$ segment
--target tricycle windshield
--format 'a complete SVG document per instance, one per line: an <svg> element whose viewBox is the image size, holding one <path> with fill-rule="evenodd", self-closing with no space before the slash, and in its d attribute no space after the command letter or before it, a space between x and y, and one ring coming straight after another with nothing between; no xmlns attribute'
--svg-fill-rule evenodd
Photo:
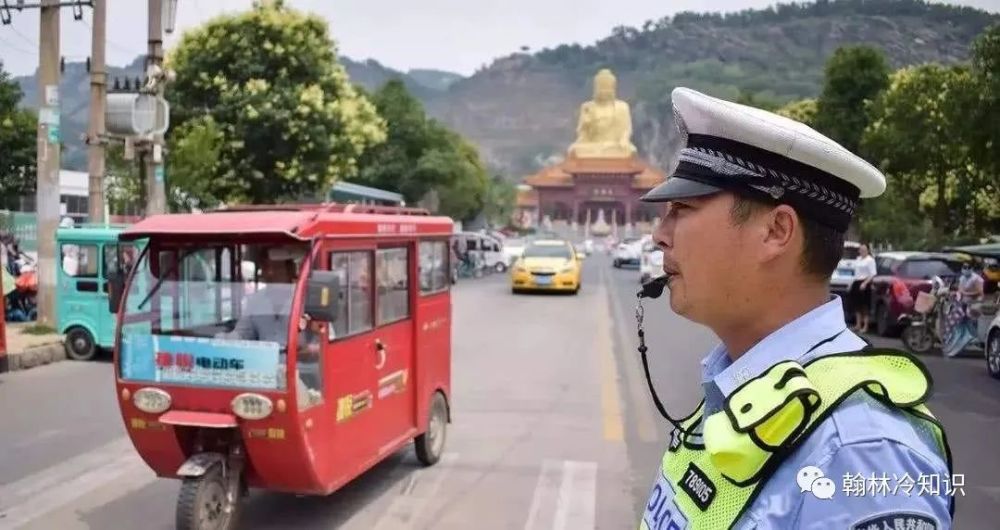
<svg viewBox="0 0 1000 530"><path fill-rule="evenodd" d="M119 356L123 379L206 386L282 390L286 388L285 366L291 319L296 319L295 328L299 330L299 375L310 389L319 390L318 370L307 367L310 348L319 344L311 327L301 326L291 309L302 261L308 256L309 244L300 242L273 244L220 242L195 245L159 242L154 239L140 258L124 298Z"/></svg>

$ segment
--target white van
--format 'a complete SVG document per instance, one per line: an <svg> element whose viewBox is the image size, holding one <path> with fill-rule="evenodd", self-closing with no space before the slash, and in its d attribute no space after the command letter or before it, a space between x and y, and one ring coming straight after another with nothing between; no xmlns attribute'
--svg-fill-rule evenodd
<svg viewBox="0 0 1000 530"><path fill-rule="evenodd" d="M508 262L504 250L503 245L499 239L494 237L478 233L466 232L455 233L454 238L459 241L459 249L466 249L475 255L479 255L485 262L486 267L490 268L497 272L501 273L506 271L508 267Z"/></svg>
<svg viewBox="0 0 1000 530"><path fill-rule="evenodd" d="M852 241L845 241L844 246L843 255L831 277L830 282L830 289L832 293L839 296L845 301L847 294L854 280L854 266L859 253L860 243Z"/></svg>

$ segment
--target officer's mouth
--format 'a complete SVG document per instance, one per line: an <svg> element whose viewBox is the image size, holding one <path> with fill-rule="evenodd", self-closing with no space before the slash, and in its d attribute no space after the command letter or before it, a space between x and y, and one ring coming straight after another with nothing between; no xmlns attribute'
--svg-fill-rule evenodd
<svg viewBox="0 0 1000 530"><path fill-rule="evenodd" d="M680 276L679 270L676 265L666 260L665 259L662 269L665 274L668 285L675 279Z"/></svg>

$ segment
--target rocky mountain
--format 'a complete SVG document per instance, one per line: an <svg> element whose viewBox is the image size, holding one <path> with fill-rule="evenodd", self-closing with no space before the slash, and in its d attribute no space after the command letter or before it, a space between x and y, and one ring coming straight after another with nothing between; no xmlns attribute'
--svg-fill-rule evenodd
<svg viewBox="0 0 1000 530"><path fill-rule="evenodd" d="M450 86L446 95L426 102L431 113L474 141L489 162L516 180L562 154L575 137L576 113L581 102L590 97L592 76L603 66L615 70L619 81L619 97L632 103L634 140L641 154L660 167L669 166L673 129L668 95L675 86L686 86L732 100L751 92L756 99L778 103L819 94L825 61L841 45L868 44L883 50L894 67L931 62L953 63L967 60L971 42L986 27L1000 21L1000 15L969 8L927 3L921 0L821 0L815 3L786 5L727 14L683 13L644 24L641 28L621 27L592 46L566 45L532 54L516 54L498 59L492 65Z"/></svg>
<svg viewBox="0 0 1000 530"><path fill-rule="evenodd" d="M531 54L519 53L500 58L468 78L453 73L428 70L396 71L372 60L362 61L340 58L354 82L371 91L397 76L424 102L430 114L471 139L490 165L514 181L561 156L574 138L578 106L590 97L592 76L602 67L613 68L619 79L619 97L631 103L635 133L633 139L643 157L662 167L668 166L674 134L668 94L675 86L687 86L733 100L750 92L756 100L778 103L819 94L825 60L841 45L867 44L882 49L894 67L931 62L954 63L968 60L971 41L985 28L1000 21L1000 15L971 8L929 3L923 0L819 0L814 3L779 5L766 9L723 14L682 13L644 24L641 28L617 27L610 35L591 46L565 45ZM62 83L65 168L84 169L87 155L78 137L86 130L89 81L83 63L67 63ZM38 91L33 77L19 78L30 106L34 106ZM111 76L134 76L141 74L141 58L124 68L111 68Z"/></svg>

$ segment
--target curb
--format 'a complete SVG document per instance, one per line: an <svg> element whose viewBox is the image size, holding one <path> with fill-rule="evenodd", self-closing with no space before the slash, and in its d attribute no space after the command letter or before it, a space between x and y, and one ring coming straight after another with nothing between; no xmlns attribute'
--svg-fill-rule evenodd
<svg viewBox="0 0 1000 530"><path fill-rule="evenodd" d="M0 373L24 370L44 365L67 360L64 343L59 342L30 347L19 353L9 353L4 356L0 356Z"/></svg>

